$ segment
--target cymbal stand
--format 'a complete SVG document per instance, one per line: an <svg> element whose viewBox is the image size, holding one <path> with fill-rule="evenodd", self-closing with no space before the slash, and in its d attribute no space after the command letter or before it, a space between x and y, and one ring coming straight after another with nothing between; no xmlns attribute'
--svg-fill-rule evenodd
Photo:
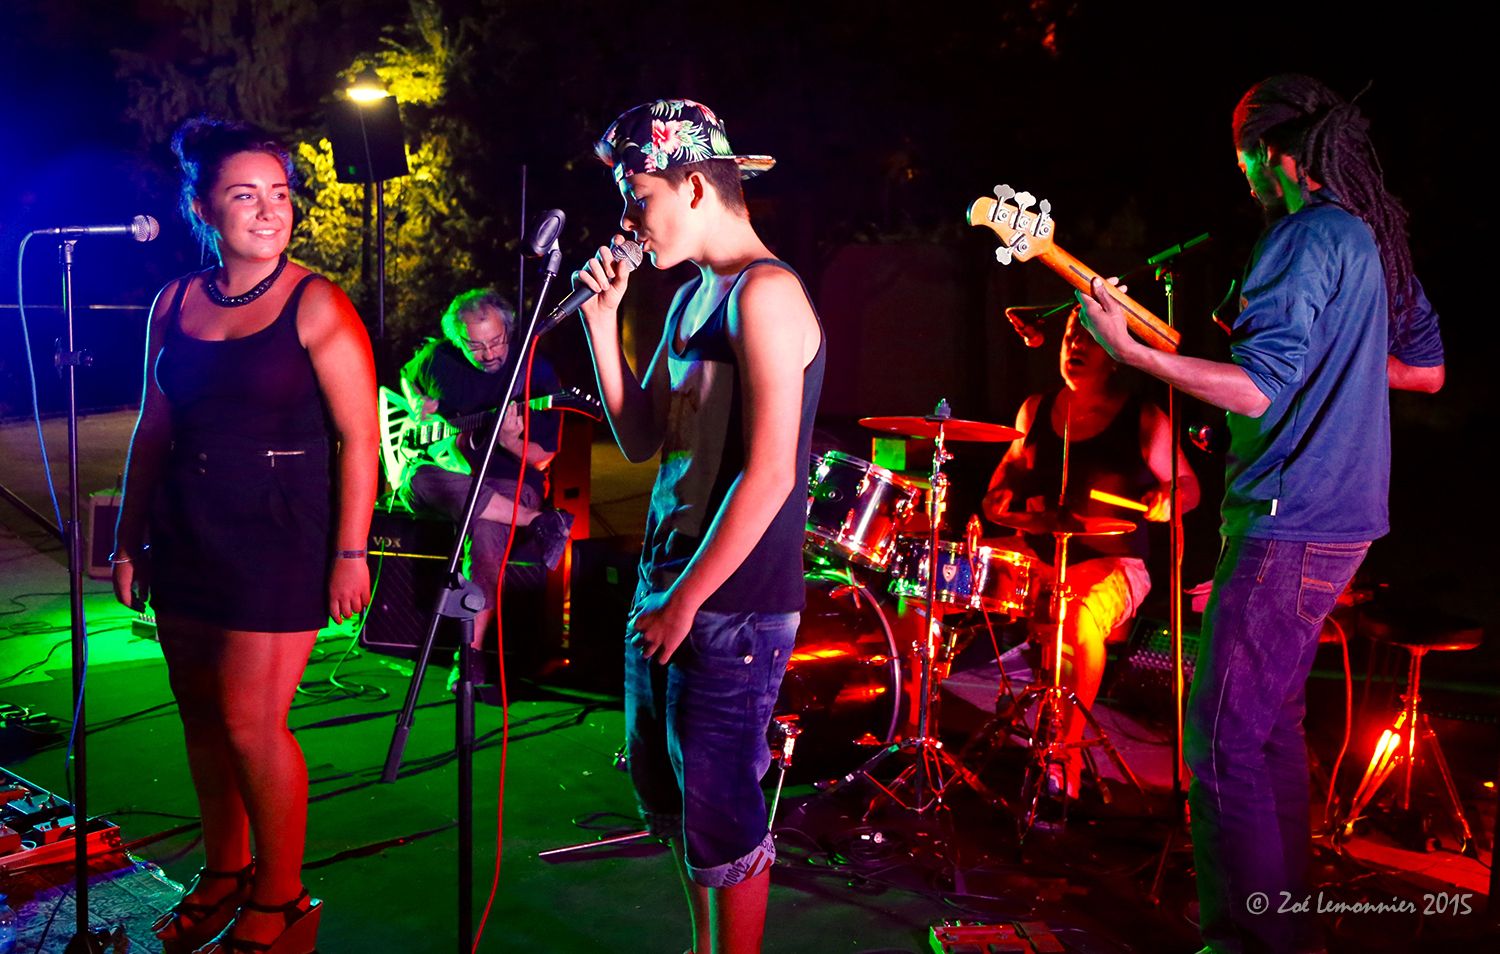
<svg viewBox="0 0 1500 954"><path fill-rule="evenodd" d="M1067 803L1070 797L1066 785L1066 754L1069 749L1079 750L1097 780L1098 773L1089 749L1101 746L1121 774L1140 791L1141 785L1088 707L1081 703L1074 690L1061 684L1062 650L1067 611L1066 580L1068 542L1073 533L1056 531L1054 559L1056 580L1052 596L1052 606L1056 628L1050 651L1050 678L1047 684L1029 686L1017 700L1014 712L1024 714L1034 701L1040 701L1031 746L1032 757L1023 784L1023 813L1019 820L1019 836L1023 842L1035 822L1049 775L1054 765L1062 769L1064 783L1057 795L1062 808L1062 823L1066 822ZM1082 715L1095 735L1070 742L1062 740L1065 705L1075 707Z"/></svg>
<svg viewBox="0 0 1500 954"><path fill-rule="evenodd" d="M825 790L832 792L859 778L866 778L894 802L919 814L944 806L945 792L956 781L963 781L993 807L1009 809L1004 800L994 793L972 772L946 751L937 736L933 706L936 689L933 678L934 666L942 640L936 593L937 561L941 520L946 507L946 495L950 480L941 468L952 456L945 448L945 424L952 416L948 403L943 399L927 420L937 424L928 502L929 536L926 562L927 590L927 620L923 638L917 645L920 667L917 734L884 747L856 770L830 783ZM888 757L901 751L916 757L887 787L873 777L873 770ZM902 792L910 788L910 800L903 799Z"/></svg>
<svg viewBox="0 0 1500 954"><path fill-rule="evenodd" d="M1075 692L1061 683L1062 651L1067 613L1067 549L1071 531L1055 531L1054 565L1056 576L1052 597L1052 609L1056 627L1051 647L1050 680L1047 685L1030 685L1016 701L1013 711L1022 719L1033 701L1040 701L1031 742L1031 759L1023 783L1023 802L1027 803L1018 821L1019 837L1022 843L1036 821L1039 807L1054 764L1062 770L1063 782L1058 797L1061 807L1061 822L1065 825L1068 799L1066 761L1067 749L1078 749L1097 780L1098 772L1089 750L1094 746L1102 747L1120 772L1140 791L1140 784L1089 709L1080 702ZM1095 736L1072 742L1062 741L1065 704L1075 707L1084 717ZM1071 446L1071 401L1064 426L1062 472L1058 501L1059 510L1065 509Z"/></svg>

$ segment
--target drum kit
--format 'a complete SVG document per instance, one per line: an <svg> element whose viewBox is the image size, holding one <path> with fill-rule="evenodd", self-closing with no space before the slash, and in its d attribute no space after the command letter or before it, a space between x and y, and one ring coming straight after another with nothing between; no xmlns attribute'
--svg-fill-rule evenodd
<svg viewBox="0 0 1500 954"><path fill-rule="evenodd" d="M928 416L862 418L861 424L876 431L933 441L932 466L925 478L910 478L837 450L812 456L805 552L825 568L809 573L809 602L776 711L783 740L805 733L800 752L825 769L861 746L881 746L864 764L827 784L829 791L865 778L879 787L876 805L887 799L919 813L943 806L946 790L960 780L996 808L1015 812L1022 840L1037 821L1044 801L1060 802L1065 819L1067 793L1048 790L1071 752L1101 745L1124 777L1140 786L1099 725L1061 679L1068 540L1073 536L1123 534L1135 529L1133 522L1063 511L1002 513L996 523L1028 533L1055 537L1055 583L1045 587L1046 569L1032 556L980 541L978 518L971 518L963 541L941 539L950 481L942 466L954 457L946 447L950 441L1008 442L1023 436L1015 428L954 418L945 400ZM944 624L945 615L966 610L1043 620L1051 633L1046 676L1008 705L1002 689L1001 712L955 759L937 737L935 698L958 647L958 628ZM980 781L977 770L963 763L976 742L992 743L1014 734L1031 738L1021 804L1014 808ZM887 574L886 592L915 604L924 615L923 634L904 653L874 595L877 574ZM1094 732L1091 738L1066 741L1061 730L1068 705L1078 708ZM913 759L889 784L874 779L876 766L900 752ZM902 719L903 669L915 683L914 718ZM1031 705L1038 704L1034 727L1023 724Z"/></svg>

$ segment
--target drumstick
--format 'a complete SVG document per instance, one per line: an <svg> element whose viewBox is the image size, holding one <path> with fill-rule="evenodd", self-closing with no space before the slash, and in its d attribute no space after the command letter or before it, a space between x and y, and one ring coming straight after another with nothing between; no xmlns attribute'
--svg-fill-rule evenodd
<svg viewBox="0 0 1500 954"><path fill-rule="evenodd" d="M1092 489L1089 494L1091 499L1141 512L1148 512L1150 508L1146 505L1127 498L1096 489Z"/></svg>

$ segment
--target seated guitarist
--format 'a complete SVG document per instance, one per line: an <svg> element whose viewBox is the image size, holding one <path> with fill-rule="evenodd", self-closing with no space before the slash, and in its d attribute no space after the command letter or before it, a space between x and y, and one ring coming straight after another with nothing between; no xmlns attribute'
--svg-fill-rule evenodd
<svg viewBox="0 0 1500 954"><path fill-rule="evenodd" d="M545 470L559 447L561 411L538 411L531 414L524 480L520 480L523 421L515 404L507 412L495 452L483 482L470 537L467 574L485 592L485 609L475 616L476 648L483 648L495 605L500 566L512 522L517 525L517 546L533 540L549 570L556 567L564 551L573 519L572 513L543 508L546 486ZM508 301L490 289L474 289L455 298L442 317L443 338L429 338L400 372L423 399L422 414L452 418L498 407L519 355L510 347L516 328L515 310ZM406 489L413 502L461 520L471 480L470 476L428 462L415 470ZM545 359L538 354L532 365L530 378L533 397L559 392L559 379ZM480 462L488 425L456 437L456 447L473 470ZM522 381L518 381L516 398L523 396Z"/></svg>

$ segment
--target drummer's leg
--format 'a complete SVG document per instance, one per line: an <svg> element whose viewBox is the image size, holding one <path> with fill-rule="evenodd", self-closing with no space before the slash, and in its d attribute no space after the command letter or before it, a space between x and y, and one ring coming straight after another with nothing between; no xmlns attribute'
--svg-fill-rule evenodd
<svg viewBox="0 0 1500 954"><path fill-rule="evenodd" d="M1097 697L1106 661L1106 643L1113 630L1133 613L1135 605L1128 576L1119 559L1101 558L1082 562L1069 568L1068 582L1071 593L1064 630L1062 682L1073 689L1082 706L1091 710ZM1065 741L1081 740L1086 722L1082 712L1070 708L1063 723ZM1069 788L1076 788L1079 760L1076 754L1069 760Z"/></svg>

